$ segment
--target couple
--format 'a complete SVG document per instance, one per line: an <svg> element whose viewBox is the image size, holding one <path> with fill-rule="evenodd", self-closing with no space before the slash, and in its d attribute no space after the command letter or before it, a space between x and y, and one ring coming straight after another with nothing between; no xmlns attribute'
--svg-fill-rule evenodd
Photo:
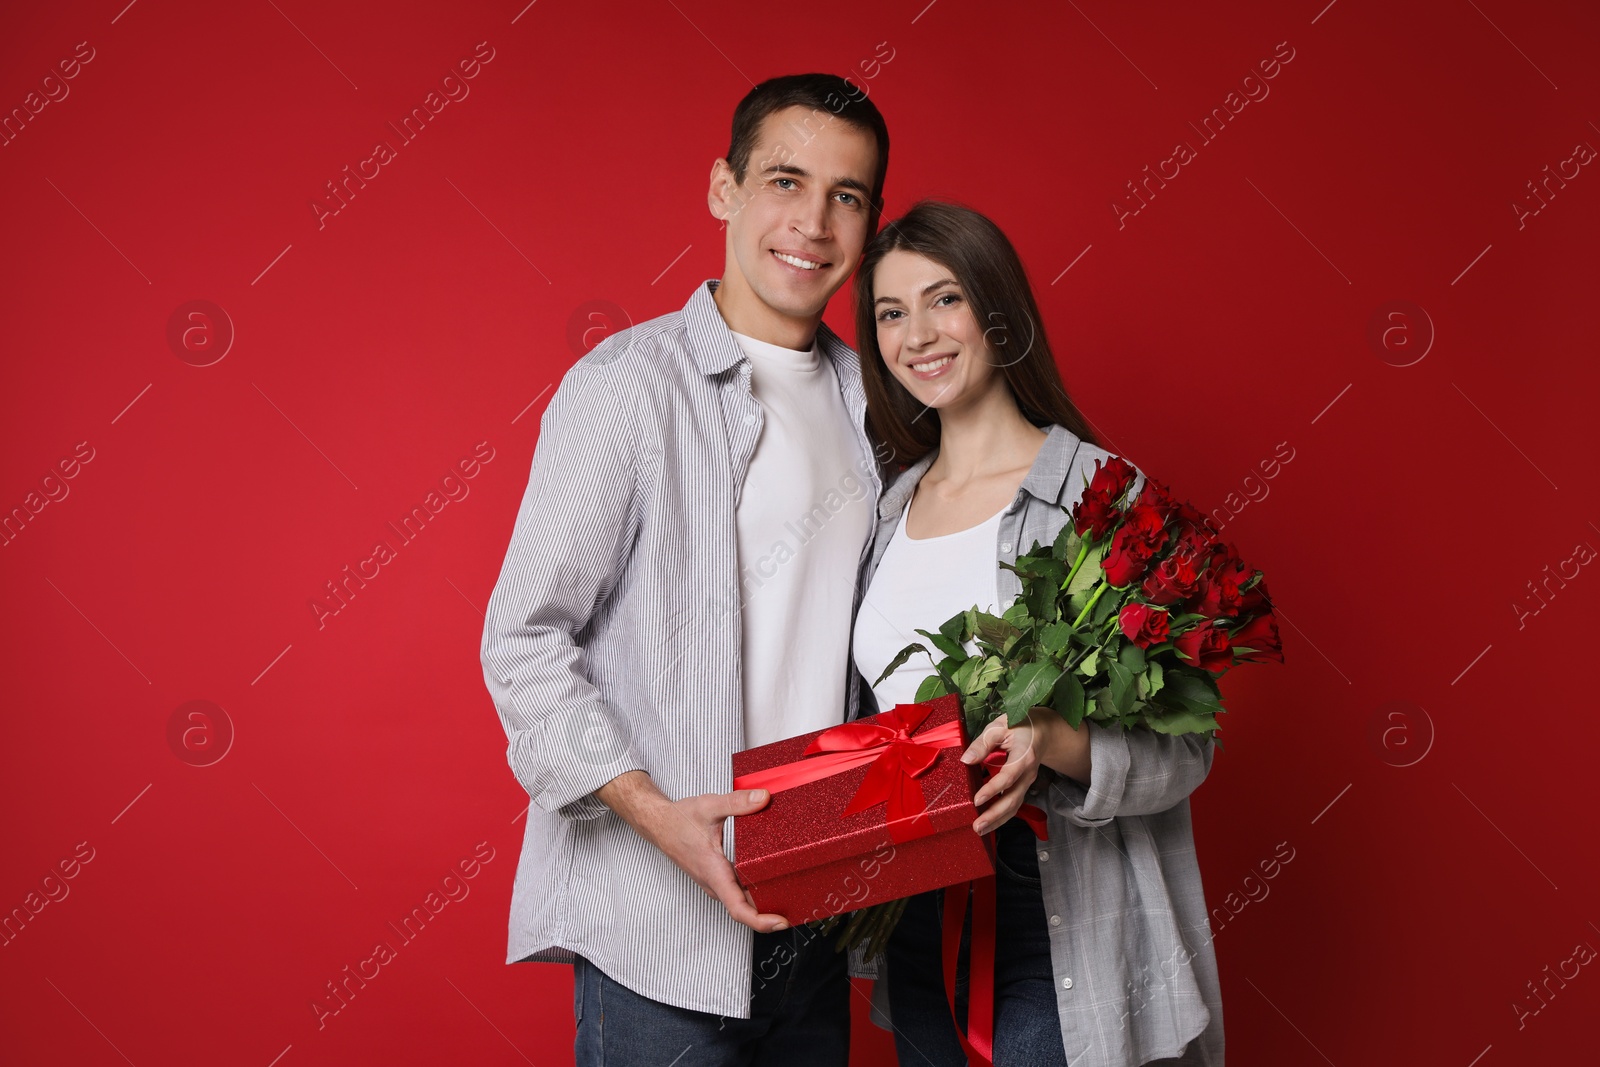
<svg viewBox="0 0 1600 1067"><path fill-rule="evenodd" d="M962 1065L967 935L963 937L954 1019L945 998L940 951L942 891L914 897L875 966L802 921L756 911L731 867L732 818L765 805L765 791L731 791L731 753L907 703L932 666L919 656L871 686L900 648L965 607L1002 613L1020 586L998 563L1054 538L1098 460L1107 458L1065 392L1016 251L990 220L964 207L929 201L879 228L889 137L880 111L849 81L811 73L760 83L735 108L730 150L713 165L707 202L726 230L723 276L699 285L683 308L609 337L567 371L543 415L529 481L488 611L481 652L484 674L509 740L507 760L531 799L512 903L508 960L572 962L578 1064L845 1064L850 1043L851 975L878 978L874 1003L888 1014L901 1064ZM968 759L1003 749L1007 763L978 793L976 831L997 833L994 1064L1093 1067L1223 1063L1222 1006L1186 799L1210 770L1214 741L1081 725L1040 714L1010 729L1002 716L971 742ZM857 354L820 321L828 300L855 273ZM1047 811L1048 840L1040 841L1015 814L1026 799ZM910 465L883 488L890 462Z"/></svg>

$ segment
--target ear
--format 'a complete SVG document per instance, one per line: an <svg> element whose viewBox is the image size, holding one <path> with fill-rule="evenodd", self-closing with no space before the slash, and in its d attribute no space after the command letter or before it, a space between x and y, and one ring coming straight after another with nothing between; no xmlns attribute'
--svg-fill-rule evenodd
<svg viewBox="0 0 1600 1067"><path fill-rule="evenodd" d="M725 222L732 215L734 196L738 186L730 166L725 158L718 158L713 164L710 175L707 201L709 210L714 217Z"/></svg>

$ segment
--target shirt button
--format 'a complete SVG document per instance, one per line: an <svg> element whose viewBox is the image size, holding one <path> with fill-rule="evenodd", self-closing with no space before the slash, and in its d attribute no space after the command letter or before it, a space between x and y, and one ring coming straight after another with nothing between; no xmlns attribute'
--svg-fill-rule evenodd
<svg viewBox="0 0 1600 1067"><path fill-rule="evenodd" d="M1042 850L1038 852L1038 858L1039 862L1048 862L1049 856L1048 850Z"/></svg>
<svg viewBox="0 0 1600 1067"><path fill-rule="evenodd" d="M1051 915L1049 918L1049 922L1052 927L1059 927L1061 924L1061 919L1059 915Z"/></svg>
<svg viewBox="0 0 1600 1067"><path fill-rule="evenodd" d="M1073 980L1069 977L1064 977L1062 980L1063 989L1071 989L1073 985Z"/></svg>
<svg viewBox="0 0 1600 1067"><path fill-rule="evenodd" d="M1012 542L1004 542L1001 546L1001 552L1010 552L1012 548Z"/></svg>
<svg viewBox="0 0 1600 1067"><path fill-rule="evenodd" d="M746 414L743 418L744 424L749 425L756 423L756 416L752 414Z"/></svg>

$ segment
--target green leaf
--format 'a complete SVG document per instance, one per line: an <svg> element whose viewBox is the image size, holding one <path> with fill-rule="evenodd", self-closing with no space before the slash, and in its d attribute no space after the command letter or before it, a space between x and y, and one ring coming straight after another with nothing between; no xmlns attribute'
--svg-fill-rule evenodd
<svg viewBox="0 0 1600 1067"><path fill-rule="evenodd" d="M1024 664L1015 671L1004 691L1003 706L1010 724L1014 726L1026 719L1029 708L1046 703L1062 673L1059 667L1048 661L1037 661Z"/></svg>
<svg viewBox="0 0 1600 1067"><path fill-rule="evenodd" d="M1081 546L1081 540L1075 532L1073 522L1069 520L1061 528L1053 544L1052 554L1057 560L1068 561L1074 560Z"/></svg>
<svg viewBox="0 0 1600 1067"><path fill-rule="evenodd" d="M974 609L977 625L976 630L977 636L995 646L1001 646L1007 638L1020 636L1021 632L1018 628L1000 617Z"/></svg>
<svg viewBox="0 0 1600 1067"><path fill-rule="evenodd" d="M1097 721L1105 721L1117 718L1117 714L1113 705L1109 688L1100 688L1090 694L1088 718Z"/></svg>
<svg viewBox="0 0 1600 1067"><path fill-rule="evenodd" d="M941 632L936 634L923 629L917 629L916 632L927 637L947 656L955 660L959 663L967 659L968 654L961 644L952 640Z"/></svg>
<svg viewBox="0 0 1600 1067"><path fill-rule="evenodd" d="M1131 708L1135 696L1132 672L1118 659L1107 658L1106 663L1113 705L1118 713L1127 713Z"/></svg>
<svg viewBox="0 0 1600 1067"><path fill-rule="evenodd" d="M1090 622L1092 627L1098 627L1104 624L1110 616L1120 608L1119 599L1113 592L1107 595L1102 595L1096 603L1091 616Z"/></svg>
<svg viewBox="0 0 1600 1067"><path fill-rule="evenodd" d="M957 669L953 677L959 691L968 695L976 694L986 687L994 684L1004 674L1004 662L997 655L981 659L975 656L970 658Z"/></svg>
<svg viewBox="0 0 1600 1067"><path fill-rule="evenodd" d="M1052 583L1052 589L1059 589L1066 576L1067 568L1063 562L1047 555L1042 557L1019 557L1014 569L1019 576Z"/></svg>
<svg viewBox="0 0 1600 1067"><path fill-rule="evenodd" d="M928 677L921 683L914 697L914 702L921 703L946 695L949 691L941 677L936 674Z"/></svg>
<svg viewBox="0 0 1600 1067"><path fill-rule="evenodd" d="M993 717L989 710L988 702L984 696L972 695L963 695L962 700L963 713L967 721L969 736L975 737Z"/></svg>
<svg viewBox="0 0 1600 1067"><path fill-rule="evenodd" d="M1167 672L1165 685L1156 702L1164 707L1203 714L1222 710L1220 694L1215 683L1206 673L1184 668L1174 668Z"/></svg>
<svg viewBox="0 0 1600 1067"><path fill-rule="evenodd" d="M872 684L875 688L879 684L912 656L918 652L928 653L927 648L919 642L907 646L900 651Z"/></svg>
<svg viewBox="0 0 1600 1067"><path fill-rule="evenodd" d="M1162 689L1164 682L1164 670L1159 661L1152 658L1147 660L1147 676L1149 680L1149 696L1153 696Z"/></svg>
<svg viewBox="0 0 1600 1067"><path fill-rule="evenodd" d="M1145 669L1146 661L1144 651L1136 644L1129 640L1120 650L1118 654L1119 661L1132 672L1141 672Z"/></svg>
<svg viewBox="0 0 1600 1067"><path fill-rule="evenodd" d="M1073 630L1069 622L1063 620L1047 624L1039 629L1038 638L1040 648L1053 657L1059 658L1069 645Z"/></svg>
<svg viewBox="0 0 1600 1067"><path fill-rule="evenodd" d="M1158 715L1147 715L1144 720L1151 730L1171 735L1177 735L1210 732L1219 728L1214 713L1204 712L1186 711L1168 711Z"/></svg>
<svg viewBox="0 0 1600 1067"><path fill-rule="evenodd" d="M1088 653L1080 663L1077 669L1087 677L1094 677L1099 672L1099 649L1094 649Z"/></svg>
<svg viewBox="0 0 1600 1067"><path fill-rule="evenodd" d="M972 634L966 627L966 612L962 612L946 620L939 628L940 632L946 637L960 645L971 638Z"/></svg>
<svg viewBox="0 0 1600 1067"><path fill-rule="evenodd" d="M1102 543L1091 547L1066 589L1069 594L1090 590L1099 585L1104 578L1101 562L1105 553L1106 546Z"/></svg>
<svg viewBox="0 0 1600 1067"><path fill-rule="evenodd" d="M1051 704L1075 730L1081 724L1085 710L1085 694L1082 684L1073 672L1063 672L1058 680L1052 695Z"/></svg>

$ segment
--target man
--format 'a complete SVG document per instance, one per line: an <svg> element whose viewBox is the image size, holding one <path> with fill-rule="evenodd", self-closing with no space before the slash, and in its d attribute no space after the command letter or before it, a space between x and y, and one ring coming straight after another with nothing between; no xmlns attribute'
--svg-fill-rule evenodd
<svg viewBox="0 0 1600 1067"><path fill-rule="evenodd" d="M849 1033L847 960L830 939L755 908L730 865L732 816L759 810L765 791L730 792L732 752L848 721L858 710L858 679L849 662L850 633L882 479L865 430L865 399L857 355L820 321L828 300L850 277L881 213L889 138L881 115L859 89L838 77L808 73L758 84L736 108L729 154L712 166L707 205L726 228L723 276L700 285L683 309L611 336L568 370L544 413L526 493L489 607L481 651L485 678L508 736L508 763L532 798L512 902L508 959L574 962L578 1063L846 1063Z"/></svg>

